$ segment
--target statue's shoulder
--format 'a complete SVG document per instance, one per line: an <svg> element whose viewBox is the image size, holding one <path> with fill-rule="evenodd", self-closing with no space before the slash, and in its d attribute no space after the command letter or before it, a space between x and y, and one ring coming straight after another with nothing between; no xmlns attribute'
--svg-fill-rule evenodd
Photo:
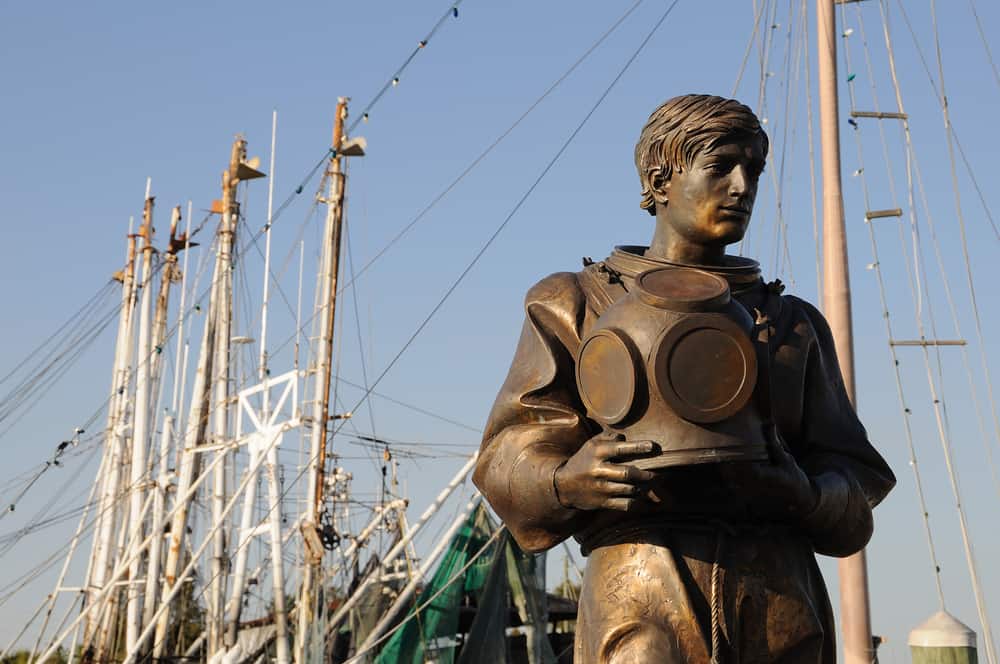
<svg viewBox="0 0 1000 664"><path fill-rule="evenodd" d="M820 310L814 305L808 301L800 297L789 294L782 295L783 306L787 307L794 316L803 322L811 326L816 332L817 336L832 336L830 331L829 324Z"/></svg>
<svg viewBox="0 0 1000 664"><path fill-rule="evenodd" d="M543 278L529 288L525 296L525 307L529 309L534 306L543 306L550 309L569 310L578 309L585 305L586 299L579 278L579 273L565 271L551 274Z"/></svg>
<svg viewBox="0 0 1000 664"><path fill-rule="evenodd" d="M782 304L787 313L787 321L784 327L790 331L794 331L795 335L789 335L797 339L797 344L804 347L815 345L825 354L835 353L835 345L832 332L829 324L822 312L814 305L805 299L792 295L782 295Z"/></svg>

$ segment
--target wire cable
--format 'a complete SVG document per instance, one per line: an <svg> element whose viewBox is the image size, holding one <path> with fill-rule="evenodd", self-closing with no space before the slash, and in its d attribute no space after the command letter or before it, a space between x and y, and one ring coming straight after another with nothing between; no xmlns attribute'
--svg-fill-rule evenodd
<svg viewBox="0 0 1000 664"><path fill-rule="evenodd" d="M578 135L618 82L628 70L681 0L673 0L610 83L529 187L520 198L513 208L480 248L459 275L368 389L352 410L357 411L374 389L395 365L443 306L510 222ZM343 423L335 431L339 431Z"/></svg>

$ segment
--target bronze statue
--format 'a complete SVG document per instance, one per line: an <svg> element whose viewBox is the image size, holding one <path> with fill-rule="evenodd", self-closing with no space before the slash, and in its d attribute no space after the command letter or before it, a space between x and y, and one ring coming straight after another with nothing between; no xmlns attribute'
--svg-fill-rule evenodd
<svg viewBox="0 0 1000 664"><path fill-rule="evenodd" d="M863 548L873 532L872 510L895 484L892 472L870 442L847 397L828 324L811 304L782 292L781 282L764 283L757 262L724 253L746 233L769 142L752 110L736 101L701 94L671 98L651 115L635 148L644 208L657 219L650 247L621 246L599 264L585 259L583 271L552 274L531 288L525 299L526 320L509 374L494 403L473 480L525 550L543 551L574 535L588 557L578 616L575 653L576 663L835 662L834 618L814 553L845 557Z"/></svg>

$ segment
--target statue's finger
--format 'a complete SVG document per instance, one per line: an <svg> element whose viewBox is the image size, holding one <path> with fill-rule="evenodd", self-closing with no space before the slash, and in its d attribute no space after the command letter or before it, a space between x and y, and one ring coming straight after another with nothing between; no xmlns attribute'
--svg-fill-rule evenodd
<svg viewBox="0 0 1000 664"><path fill-rule="evenodd" d="M605 480L600 483L600 489L603 494L614 497L625 497L638 495L641 489L633 484Z"/></svg>
<svg viewBox="0 0 1000 664"><path fill-rule="evenodd" d="M635 505L637 501L633 498L608 498L603 504L603 508L626 512L630 511Z"/></svg>
<svg viewBox="0 0 1000 664"><path fill-rule="evenodd" d="M656 475L652 472L647 470L643 470L626 464L619 464L603 463L595 470L598 476L609 480L634 484L646 483L652 481Z"/></svg>
<svg viewBox="0 0 1000 664"><path fill-rule="evenodd" d="M613 434L605 432L590 441L595 445L595 455L600 459L607 459L615 457L619 446L629 443L624 443L624 437L620 434Z"/></svg>
<svg viewBox="0 0 1000 664"><path fill-rule="evenodd" d="M636 441L634 442L623 442L617 443L614 456L623 458L628 457L647 455L652 453L658 451L658 446L652 441Z"/></svg>

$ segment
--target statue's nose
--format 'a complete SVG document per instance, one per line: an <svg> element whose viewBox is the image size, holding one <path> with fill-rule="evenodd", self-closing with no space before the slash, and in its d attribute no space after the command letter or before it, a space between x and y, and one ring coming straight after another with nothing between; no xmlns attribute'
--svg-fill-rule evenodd
<svg viewBox="0 0 1000 664"><path fill-rule="evenodd" d="M729 193L733 196L741 196L745 194L747 190L747 175L743 166L737 165L732 170L730 174Z"/></svg>

